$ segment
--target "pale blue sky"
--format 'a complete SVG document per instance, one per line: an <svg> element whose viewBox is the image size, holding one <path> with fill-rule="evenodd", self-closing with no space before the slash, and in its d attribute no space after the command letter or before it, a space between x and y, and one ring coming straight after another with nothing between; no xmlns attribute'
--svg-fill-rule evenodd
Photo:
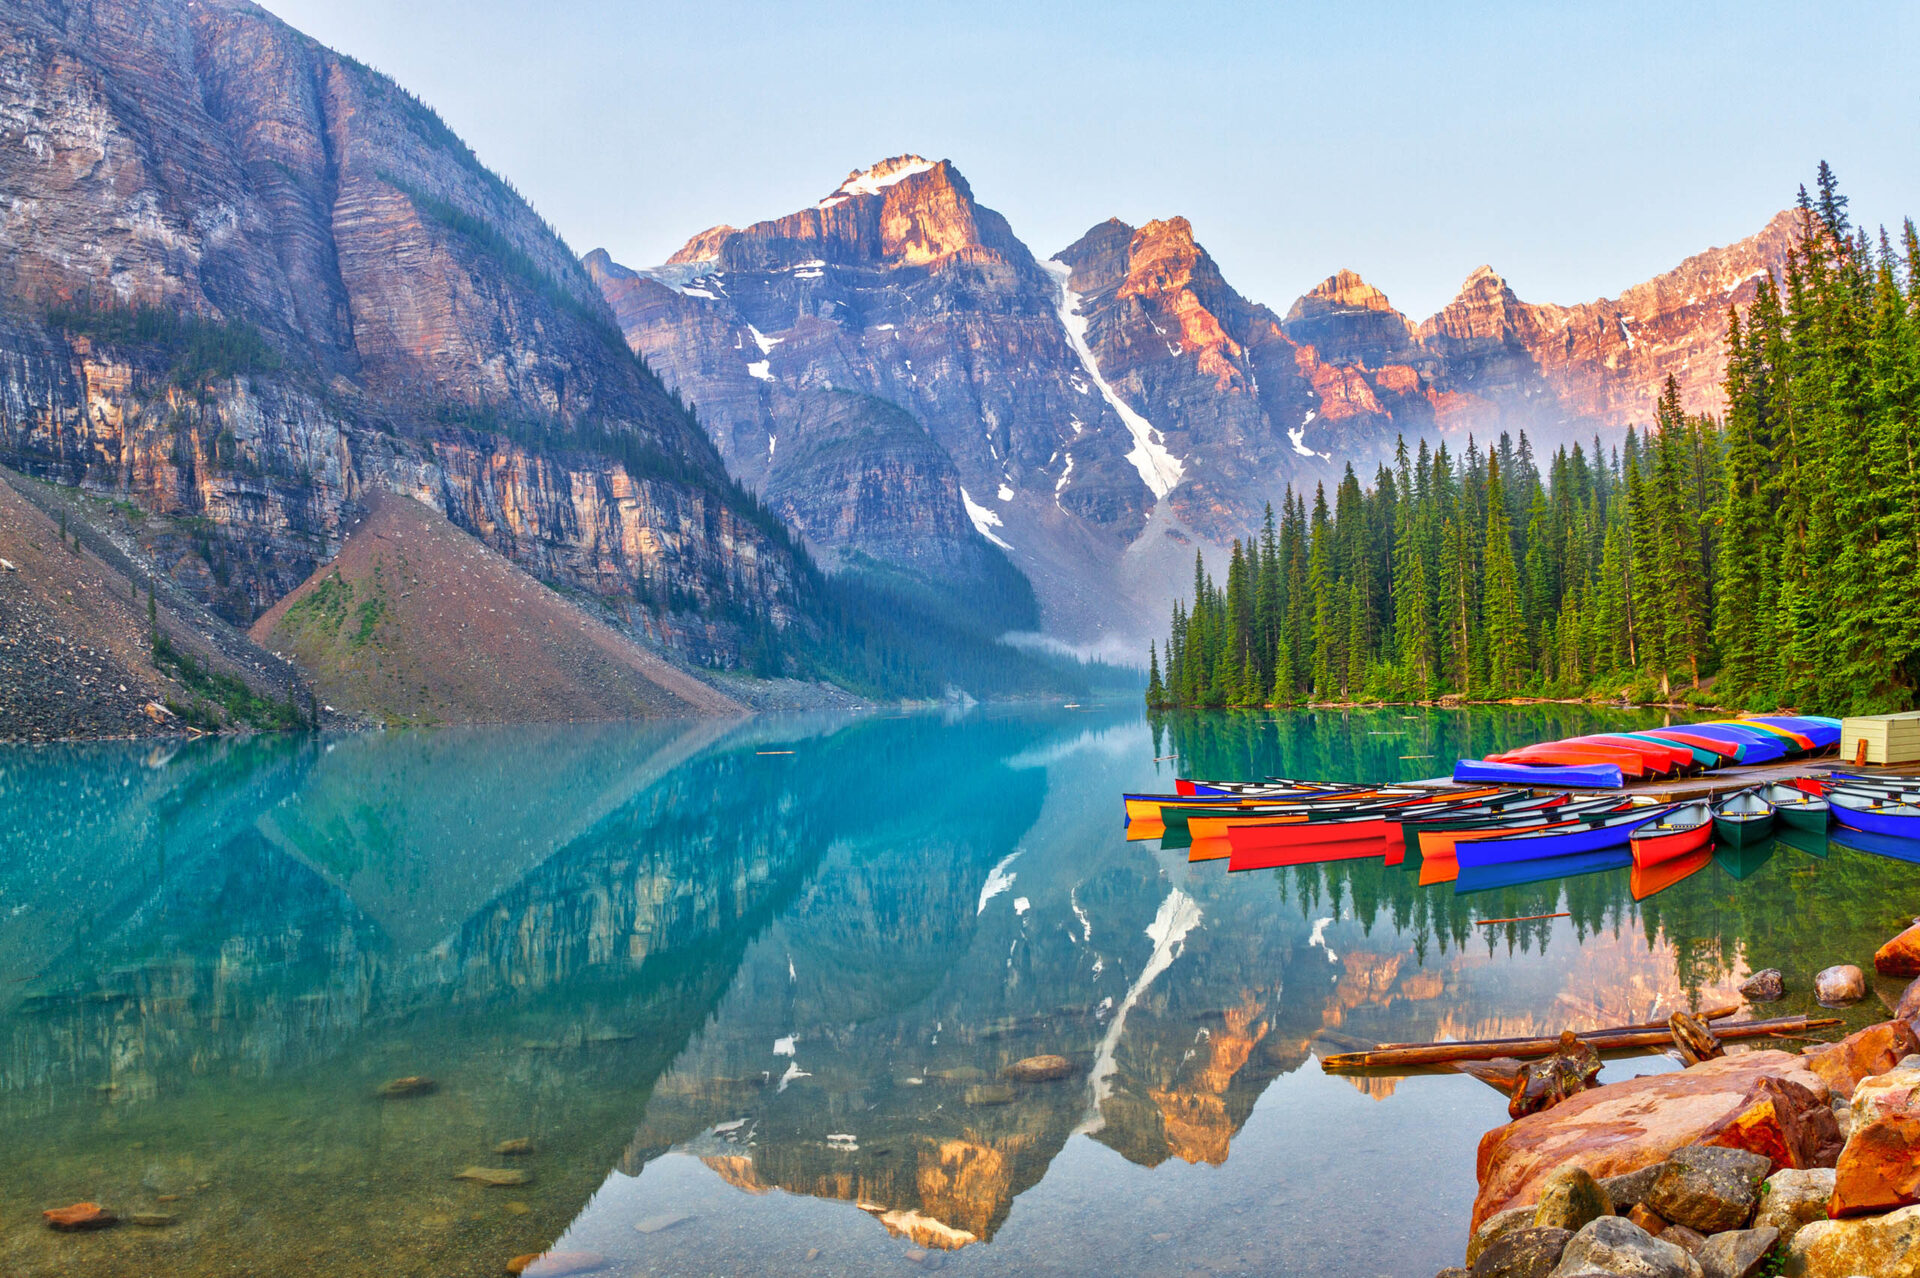
<svg viewBox="0 0 1920 1278"><path fill-rule="evenodd" d="M1004 2L619 4L608 0L266 0L269 8L321 40L380 68L426 99L583 252L601 245L632 266L657 263L699 228L780 215L818 199L852 169L905 150L950 159L1041 257L1056 252L1100 220L1187 216L1237 289L1278 309L1339 267L1358 270L1417 320L1443 304L1473 267L1488 261L1528 300L1576 302L1615 292L1700 249L1754 232L1824 157L1837 167L1857 215L1884 220L1920 210L1920 95L1910 62L1920 45L1920 5L1646 4L1182 4Z"/></svg>

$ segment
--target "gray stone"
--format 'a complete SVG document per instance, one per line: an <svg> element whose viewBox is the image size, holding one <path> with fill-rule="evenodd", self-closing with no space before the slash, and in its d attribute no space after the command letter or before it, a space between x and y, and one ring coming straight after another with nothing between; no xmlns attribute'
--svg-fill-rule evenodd
<svg viewBox="0 0 1920 1278"><path fill-rule="evenodd" d="M1836 1173L1834 1168L1784 1169L1773 1174L1764 1184L1760 1204L1753 1223L1755 1228L1770 1227L1777 1230L1782 1240L1789 1243L1802 1226L1827 1218L1828 1203L1834 1188Z"/></svg>
<svg viewBox="0 0 1920 1278"><path fill-rule="evenodd" d="M1581 1230L1568 1244L1551 1278L1572 1278L1594 1271L1627 1278L1704 1278L1698 1262L1681 1248L1656 1239L1622 1216L1602 1217Z"/></svg>
<svg viewBox="0 0 1920 1278"><path fill-rule="evenodd" d="M1599 1183L1602 1189L1606 1191L1615 1212L1623 1215L1631 1207L1642 1204L1666 1165L1661 1162L1624 1174L1602 1179Z"/></svg>
<svg viewBox="0 0 1920 1278"><path fill-rule="evenodd" d="M1754 1278L1780 1238L1780 1231L1772 1226L1723 1232L1710 1238L1696 1255L1705 1278Z"/></svg>
<svg viewBox="0 0 1920 1278"><path fill-rule="evenodd" d="M1488 1246L1471 1268L1471 1278L1546 1278L1554 1269L1574 1234L1569 1230L1547 1227L1529 1227L1511 1232Z"/></svg>
<svg viewBox="0 0 1920 1278"><path fill-rule="evenodd" d="M1784 978L1779 970L1770 968L1755 973L1738 987L1738 992L1751 1001L1758 1002L1778 1001L1784 997Z"/></svg>
<svg viewBox="0 0 1920 1278"><path fill-rule="evenodd" d="M1487 1218L1470 1238L1465 1257L1467 1266L1471 1267L1485 1250L1501 1238L1517 1230L1532 1227L1536 1210L1535 1205L1505 1209Z"/></svg>
<svg viewBox="0 0 1920 1278"><path fill-rule="evenodd" d="M1866 995L1866 986L1864 974L1856 965L1843 964L1825 968L1815 976L1815 996L1821 1004L1829 1006L1843 1006L1858 1002Z"/></svg>
<svg viewBox="0 0 1920 1278"><path fill-rule="evenodd" d="M1534 1226L1558 1228L1575 1232L1599 1217L1613 1214L1614 1208L1605 1191L1586 1169L1571 1164L1554 1172L1543 1185L1533 1221Z"/></svg>
<svg viewBox="0 0 1920 1278"><path fill-rule="evenodd" d="M1771 1169L1771 1159L1749 1151L1697 1145L1675 1149L1644 1203L1669 1221L1708 1234L1741 1227L1751 1218L1759 1197L1759 1187Z"/></svg>

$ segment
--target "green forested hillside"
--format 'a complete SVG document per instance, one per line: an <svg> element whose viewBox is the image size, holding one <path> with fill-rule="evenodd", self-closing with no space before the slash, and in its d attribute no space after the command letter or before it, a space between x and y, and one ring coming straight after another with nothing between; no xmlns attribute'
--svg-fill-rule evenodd
<svg viewBox="0 0 1920 1278"><path fill-rule="evenodd" d="M1153 651L1149 701L1161 705L1254 705L1326 700L1690 691L1711 682L1713 703L1758 709L1789 705L1807 712L1868 713L1909 707L1920 684L1920 240L1910 219L1898 239L1856 228L1824 162L1814 196L1801 190L1799 241L1783 280L1764 280L1752 306L1732 317L1724 417L1687 416L1671 379L1652 424L1613 447L1559 449L1541 468L1524 434L1483 450L1470 439L1463 455L1404 444L1365 488L1350 467L1334 493L1288 494L1259 537L1235 544L1223 585L1197 559L1191 604L1176 604L1166 647Z"/></svg>

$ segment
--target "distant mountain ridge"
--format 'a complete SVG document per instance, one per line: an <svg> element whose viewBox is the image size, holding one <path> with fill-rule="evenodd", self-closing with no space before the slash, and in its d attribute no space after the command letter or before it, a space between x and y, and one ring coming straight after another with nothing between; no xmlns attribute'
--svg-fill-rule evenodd
<svg viewBox="0 0 1920 1278"><path fill-rule="evenodd" d="M736 476L760 493L808 490L808 459L779 449L808 416L808 397L831 387L890 403L920 424L951 461L968 521L1033 582L1048 632L1086 646L1129 644L1157 622L1194 551L1250 534L1287 484L1310 485L1387 458L1398 435L1465 442L1525 430L1541 449L1646 422L1664 378L1674 375L1690 410L1718 411L1727 306L1751 300L1758 275L1783 268L1792 231L1784 212L1747 240L1704 252L1615 298L1570 307L1523 302L1491 267L1478 268L1441 312L1415 323L1356 272L1340 271L1278 313L1237 293L1182 217L1135 226L1110 219L1044 262L1024 247L1002 216L980 205L952 162L905 154L855 172L814 206L767 222L701 231L659 268L630 270L597 249L585 259L632 345L695 409ZM948 489L896 484L893 500L826 522L791 503L780 508L817 550L856 549L902 562L966 539Z"/></svg>

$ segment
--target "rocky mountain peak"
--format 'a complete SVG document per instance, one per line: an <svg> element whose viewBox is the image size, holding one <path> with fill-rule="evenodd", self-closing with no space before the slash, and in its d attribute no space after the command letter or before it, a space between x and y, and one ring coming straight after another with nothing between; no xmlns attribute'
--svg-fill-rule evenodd
<svg viewBox="0 0 1920 1278"><path fill-rule="evenodd" d="M1390 312L1394 311L1386 294L1366 281L1357 272L1342 269L1322 282L1296 302L1289 314L1290 320L1318 302L1345 310L1357 310Z"/></svg>
<svg viewBox="0 0 1920 1278"><path fill-rule="evenodd" d="M1295 301L1282 325L1289 338L1315 349L1321 357L1336 365L1363 365L1376 369L1407 360L1412 342L1412 325L1390 303L1386 295L1354 272L1344 268Z"/></svg>
<svg viewBox="0 0 1920 1278"><path fill-rule="evenodd" d="M1491 266L1482 264L1469 274L1455 298L1420 327L1419 334L1422 339L1443 338L1459 341L1504 338L1524 307L1503 278Z"/></svg>
<svg viewBox="0 0 1920 1278"><path fill-rule="evenodd" d="M1219 273L1194 237L1190 223L1183 216L1150 222L1136 231L1129 246L1128 274L1121 291L1123 296L1165 294L1179 291L1192 286L1196 272L1203 272L1217 278Z"/></svg>
<svg viewBox="0 0 1920 1278"><path fill-rule="evenodd" d="M677 251L667 259L666 265L692 265L718 261L721 246L729 235L736 234L737 228L723 224L699 232L692 237Z"/></svg>
<svg viewBox="0 0 1920 1278"><path fill-rule="evenodd" d="M931 161L917 155L907 154L886 159L866 169L852 171L836 190L820 201L817 207L827 209L858 196L879 194L886 189L918 174L928 172L947 163Z"/></svg>

